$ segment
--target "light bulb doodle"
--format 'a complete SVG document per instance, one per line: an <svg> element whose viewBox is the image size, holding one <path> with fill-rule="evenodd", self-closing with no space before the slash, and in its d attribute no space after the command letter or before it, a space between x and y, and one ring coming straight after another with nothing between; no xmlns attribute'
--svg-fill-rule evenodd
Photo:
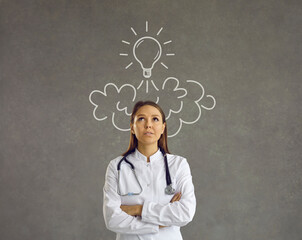
<svg viewBox="0 0 302 240"><path fill-rule="evenodd" d="M130 57L132 49L133 60L126 65L125 69L135 66L134 59L137 61L143 71L144 79L136 86L129 84L125 84L118 86L114 83L107 83L102 90L95 90L90 93L89 98L90 103L94 106L93 115L97 121L102 121L111 120L113 127L120 131L129 131L129 119L131 109L135 101L147 99L154 101L161 106L166 114L166 119L169 123L169 133L168 137L175 137L181 130L183 125L191 125L196 123L201 117L204 110L208 111L214 109L216 105L216 99L211 95L205 94L205 89L198 81L192 80L186 80L180 81L175 77L167 77L161 84L150 79L157 61L166 69L169 67L163 62L168 59L165 57L176 56L165 48L173 40L168 40L160 42L156 39L164 28L162 26L154 37L149 28L148 22L146 22L146 31L147 35L140 36L139 31L137 33L132 26L131 30L137 38L131 44L131 41L122 40L123 43L131 47L126 49L130 52L119 53L120 56L126 57Z"/></svg>
<svg viewBox="0 0 302 240"><path fill-rule="evenodd" d="M146 36L141 38L136 41L133 47L133 54L138 63L140 64L143 71L143 76L146 78L150 78L152 74L152 70L154 66L155 63L160 59L162 52L162 48L159 42L154 38L149 36Z"/></svg>
<svg viewBox="0 0 302 240"><path fill-rule="evenodd" d="M143 75L145 79L149 79L152 75L153 70L154 66L163 56L168 58L175 56L175 53L165 51L165 47L172 42L172 40L168 40L161 42L157 39L163 29L162 26L156 35L152 35L152 31L150 31L148 21L146 21L146 26L145 30L148 35L139 36L140 34L136 32L132 26L131 30L135 36L140 38L134 42L133 47L131 41L122 40L122 43L132 46L132 54L134 58L140 65L143 71ZM119 53L120 56L127 57L131 57L129 53ZM126 65L125 69L127 69L134 65L132 60L130 63ZM159 62L164 68L168 69L168 66L162 61ZM148 80L146 80L145 83L148 84ZM149 88L146 86L146 90Z"/></svg>

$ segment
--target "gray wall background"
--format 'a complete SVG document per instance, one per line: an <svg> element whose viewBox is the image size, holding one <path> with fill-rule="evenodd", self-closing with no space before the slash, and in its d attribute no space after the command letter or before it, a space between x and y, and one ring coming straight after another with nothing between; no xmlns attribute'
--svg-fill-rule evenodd
<svg viewBox="0 0 302 240"><path fill-rule="evenodd" d="M109 121L98 122L92 116L93 107L88 100L89 93L96 88L102 90L106 83L113 82L120 86L125 83L137 84L142 79L141 71L137 66L125 71L128 61L118 55L124 46L121 41L133 37L130 26L138 31L143 30L147 20L151 32L164 26L163 36L174 41L170 46L177 56L164 60L170 69L159 67L154 70L154 79L159 81L173 75L181 80L193 79L203 84L207 93L215 96L218 105L211 111L203 111L201 119L193 125L185 125L177 136L169 139L170 152L187 157L191 167L198 203L194 221L182 229L184 239L231 240L286 240L302 240L302 201L301 122L302 5L301 1L247 1L179 1L97 1L89 0L59 1L31 1L1 0L0 5L0 72L1 84L0 195L0 239L18 240L37 239L49 240L88 239L114 239L116 235L105 228L102 213L102 191L105 171L109 161L122 153L128 145L129 133L116 130Z"/></svg>

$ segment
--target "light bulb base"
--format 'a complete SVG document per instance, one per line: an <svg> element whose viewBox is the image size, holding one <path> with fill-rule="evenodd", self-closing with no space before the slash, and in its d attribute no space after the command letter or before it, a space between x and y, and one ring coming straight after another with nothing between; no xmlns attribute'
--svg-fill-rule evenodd
<svg viewBox="0 0 302 240"><path fill-rule="evenodd" d="M146 78L150 78L151 76L151 68L147 69L143 69L143 76Z"/></svg>

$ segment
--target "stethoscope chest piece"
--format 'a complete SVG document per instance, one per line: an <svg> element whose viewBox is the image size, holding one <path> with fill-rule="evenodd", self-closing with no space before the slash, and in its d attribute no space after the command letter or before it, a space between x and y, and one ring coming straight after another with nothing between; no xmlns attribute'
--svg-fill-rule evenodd
<svg viewBox="0 0 302 240"><path fill-rule="evenodd" d="M172 184L168 185L165 189L165 193L169 195L171 195L175 194L175 190L172 186Z"/></svg>

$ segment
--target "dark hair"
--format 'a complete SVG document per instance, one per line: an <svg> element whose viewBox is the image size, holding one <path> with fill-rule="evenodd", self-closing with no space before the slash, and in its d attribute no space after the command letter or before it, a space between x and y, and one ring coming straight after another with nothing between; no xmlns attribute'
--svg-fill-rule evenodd
<svg viewBox="0 0 302 240"><path fill-rule="evenodd" d="M166 123L166 120L165 115L163 111L159 105L152 101L140 101L136 103L132 111L131 117L130 120L131 124L134 124L134 119L137 112L141 107L148 105L152 106L159 110L159 113L160 111L162 117L163 123ZM126 152L122 154L122 156L126 156L133 152L134 152L138 145L138 141L135 135L131 131L130 133L130 137L129 144L128 148ZM166 153L170 153L168 149L167 140L167 127L166 125L163 133L158 141L158 147L163 151Z"/></svg>

